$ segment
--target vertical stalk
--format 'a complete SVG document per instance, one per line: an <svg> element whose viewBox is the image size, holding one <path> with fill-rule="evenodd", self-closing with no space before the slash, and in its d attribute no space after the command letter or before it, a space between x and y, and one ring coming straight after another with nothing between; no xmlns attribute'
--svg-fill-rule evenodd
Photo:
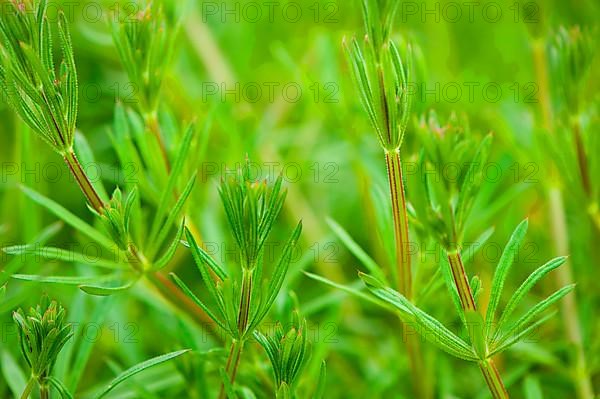
<svg viewBox="0 0 600 399"><path fill-rule="evenodd" d="M78 160L73 150L72 149L63 154L64 160L68 166L70 171L75 178L82 192L90 204L96 212L101 213L104 206L104 204L86 174Z"/></svg>
<svg viewBox="0 0 600 399"><path fill-rule="evenodd" d="M247 328L250 309L250 303L252 292L252 286L253 282L252 277L253 271L244 267L243 269L242 282L241 294L240 299L240 305L238 317L238 330L240 335L243 336L245 333Z"/></svg>
<svg viewBox="0 0 600 399"><path fill-rule="evenodd" d="M395 275L398 291L410 300L412 296L412 277L411 262L409 249L408 221L400 152L398 148L392 151L385 151L385 157L392 207L396 255ZM432 397L431 384L426 379L420 342L417 336L403 334L412 376L413 389L419 398L428 398Z"/></svg>
<svg viewBox="0 0 600 399"><path fill-rule="evenodd" d="M399 292L409 299L412 299L412 286L411 261L409 251L408 221L401 161L399 149L390 152L386 151L385 156L392 205L395 239L396 255L396 269L397 281Z"/></svg>
<svg viewBox="0 0 600 399"><path fill-rule="evenodd" d="M561 315L568 338L574 346L576 354L574 380L578 399L593 399L594 395L591 380L587 368L580 324L577 314L577 305L575 292L564 297L561 302ZM570 253L568 231L565 215L564 203L561 190L552 175L557 173L556 168L551 164L550 185L546 188L550 203L549 216L552 232L552 237L556 253L564 255ZM547 57L543 40L535 40L533 47L534 66L540 93L540 108L542 116L542 124L548 134L553 134L553 118L548 76ZM568 258L564 265L556 270L556 283L560 287L573 283L571 263Z"/></svg>
<svg viewBox="0 0 600 399"><path fill-rule="evenodd" d="M478 363L481 371L487 384L494 399L508 399L509 395L505 388L500 375L492 359L487 359Z"/></svg>
<svg viewBox="0 0 600 399"><path fill-rule="evenodd" d="M49 399L49 387L46 383L43 383L39 385L40 390L40 399Z"/></svg>
<svg viewBox="0 0 600 399"><path fill-rule="evenodd" d="M447 254L454 282L460 298L462 308L465 313L469 311L473 312L477 311L471 288L469 284L460 253L456 250L450 250ZM500 375L492 358L488 358L478 363L486 383L494 399L507 399L509 396Z"/></svg>
<svg viewBox="0 0 600 399"><path fill-rule="evenodd" d="M461 257L457 249L447 253L453 279L458 292L462 308L466 311L476 311L476 307L470 284L467 277Z"/></svg>
<svg viewBox="0 0 600 399"><path fill-rule="evenodd" d="M242 351L243 351L244 341L235 339L232 342L226 366L226 374L229 380L232 385L234 384L238 369ZM219 399L225 399L226 395L225 384L222 382L219 397Z"/></svg>
<svg viewBox="0 0 600 399"><path fill-rule="evenodd" d="M27 383L25 388L21 395L20 399L28 399L36 383L36 379L32 376L31 376Z"/></svg>
<svg viewBox="0 0 600 399"><path fill-rule="evenodd" d="M145 115L145 121L146 125L155 138L160 149L161 155L165 164L167 172L170 172L171 167L166 148L164 141L160 132L160 125L159 125L157 113L155 111Z"/></svg>

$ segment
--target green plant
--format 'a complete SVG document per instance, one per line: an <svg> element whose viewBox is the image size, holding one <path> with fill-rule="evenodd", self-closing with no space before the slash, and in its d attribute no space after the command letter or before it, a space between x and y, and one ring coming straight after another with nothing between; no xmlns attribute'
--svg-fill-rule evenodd
<svg viewBox="0 0 600 399"><path fill-rule="evenodd" d="M348 43L343 43L359 95L385 156L389 189L391 200L395 242L395 267L389 268L389 274L399 291L409 298L413 295L413 273L411 262L408 216L401 156L401 148L410 117L412 98L414 93L412 86L412 54L410 45L404 57L392 39L392 25L399 3L392 1L376 1L362 0L362 9L366 32L363 49L355 37ZM416 394L426 398L432 396L424 382L422 355L418 343L409 338L406 344L410 359Z"/></svg>
<svg viewBox="0 0 600 399"><path fill-rule="evenodd" d="M495 317L508 271L514 262L528 226L527 220L521 223L513 233L499 260L492 282L490 297L485 316L477 309L477 295L481 289L481 280L468 278L461 254L465 248L464 235L468 218L484 180L484 172L491 145L491 135L486 136L479 145L475 141L466 121L453 114L446 123L441 124L434 112L426 119L422 118L417 129L423 144L419 165L422 194L415 201L415 216L424 232L431 235L444 252L446 259L440 265L442 275L469 339L468 343L447 329L437 320L420 309L404 296L388 288L375 278L363 275L364 282L376 296L394 306L411 321L419 326L423 335L432 334L432 342L456 357L477 362L491 393L494 398L508 398L508 393L493 360L493 356L507 349L545 321L548 317L541 317L543 311L573 290L574 285L566 285L533 307L521 318L513 324L509 323L509 317L530 289L544 276L564 263L567 258L556 258L533 272L512 296L498 321ZM469 166L456 176L443 173L443 167L450 165ZM485 241L491 233L483 232L480 241Z"/></svg>
<svg viewBox="0 0 600 399"><path fill-rule="evenodd" d="M115 15L111 23L113 39L132 86L135 88L137 108L143 117L145 123L149 130L154 136L163 156L163 159L168 169L170 166L167 147L161 134L158 119L158 113L161 90L173 51L175 38L177 29L165 14L161 2L142 2L140 11L132 18L122 10Z"/></svg>
<svg viewBox="0 0 600 399"><path fill-rule="evenodd" d="M219 397L224 398L228 389L232 387L235 381L242 352L246 342L267 315L283 284L293 252L301 232L302 224L298 223L284 247L280 258L270 274L263 273L263 261L264 245L267 240L284 203L286 192L282 187L283 176L279 176L273 184L262 181L252 181L250 165L247 161L236 175L222 180L219 191L232 234L237 245L239 260L238 268L227 271L199 246L190 232L186 229L186 236L195 261L210 296L216 305L216 310L212 309L194 295L184 282L174 274L170 275L174 281L231 339L230 351L224 372L224 380Z"/></svg>
<svg viewBox="0 0 600 399"><path fill-rule="evenodd" d="M366 31L364 50L355 38L344 44L360 96L385 155L388 178L393 210L394 229L396 242L396 268L391 269L392 275L400 290L410 297L412 288L412 275L409 251L408 222L404 185L400 152L404 136L410 117L412 94L410 87L412 76L412 62L410 46L406 57L407 63L403 62L399 49L390 37L392 21L399 3L390 1L377 2L364 0L363 9Z"/></svg>
<svg viewBox="0 0 600 399"><path fill-rule="evenodd" d="M37 383L39 388L40 398L45 399L49 398L50 385L54 386L64 397L71 397L65 393L66 389L61 382L51 375L58 356L67 342L73 335L72 326L65 322L65 309L54 301L50 301L47 296L43 296L38 306L31 308L26 315L21 309L13 313L13 317L18 326L19 340L21 351L31 371L31 376L21 396L22 399L27 399Z"/></svg>
<svg viewBox="0 0 600 399"><path fill-rule="evenodd" d="M47 0L29 2L3 2L3 17L0 22L3 62L0 66L0 85L9 103L15 111L39 137L49 144L51 148L62 156L90 204L97 212L101 212L104 205L103 201L84 172L73 150L78 109L78 82L71 39L65 15L60 11L58 21L59 41L63 57L58 73L55 69L51 29L47 13Z"/></svg>
<svg viewBox="0 0 600 399"><path fill-rule="evenodd" d="M292 319L289 327L285 331L282 324L278 322L275 327L273 335L265 335L259 331L254 332L255 338L265 351L271 363L273 369L275 380L275 392L277 398L292 398L297 397L295 393L299 378L308 361L310 354L310 344L307 337L308 334L306 320L301 320L297 311L293 311ZM323 363L321 369L320 378L317 384L315 398L322 397L324 381L325 363Z"/></svg>

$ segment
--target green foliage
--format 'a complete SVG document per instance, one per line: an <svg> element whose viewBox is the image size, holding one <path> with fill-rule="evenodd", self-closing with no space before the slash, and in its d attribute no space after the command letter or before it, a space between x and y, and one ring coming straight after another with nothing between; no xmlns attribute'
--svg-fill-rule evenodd
<svg viewBox="0 0 600 399"><path fill-rule="evenodd" d="M40 391L46 390L49 383L62 388L62 384L55 380L51 379L52 372L58 356L65 345L72 336L72 326L65 321L65 309L54 301L50 301L47 296L43 296L38 306L31 308L26 315L21 309L13 313L13 318L18 327L19 339L21 351L31 371L31 377L30 382L25 392L30 391L35 381L40 387ZM27 398L28 394L24 393L23 397Z"/></svg>
<svg viewBox="0 0 600 399"><path fill-rule="evenodd" d="M139 109L144 115L156 112L161 90L171 57L174 46L176 28L163 9L161 2L143 0L138 6L141 10L131 17L126 6L111 18L111 29L114 41L122 63L128 75L130 81L136 89Z"/></svg>
<svg viewBox="0 0 600 399"><path fill-rule="evenodd" d="M150 368L175 358L189 352L189 349L185 349L158 356L144 361L131 367L121 373L112 380L105 389L103 389L100 393L96 394L95 399L99 399L104 397L119 385L130 379L134 376Z"/></svg>
<svg viewBox="0 0 600 399"><path fill-rule="evenodd" d="M453 113L444 124L440 122L435 112L431 111L426 120L423 116L417 124L418 137L423 144L423 149L418 163L420 187L416 187L420 197L412 201L418 219L425 231L432 232L435 239L448 251L461 247L463 241L465 226L484 179L483 173L491 150L492 135L487 135L479 144L471 132L466 116L460 117ZM453 170L449 173L445 168L452 164Z"/></svg>
<svg viewBox="0 0 600 399"><path fill-rule="evenodd" d="M0 22L1 50L3 62L0 66L0 85L10 104L18 115L45 141L57 152L63 154L71 151L74 139L78 108L78 85L72 43L65 15L60 11L58 21L59 42L63 57L57 73L55 68L52 38L46 0L36 0L29 2L2 2L3 16Z"/></svg>
<svg viewBox="0 0 600 399"><path fill-rule="evenodd" d="M285 330L279 322L276 326L273 336L265 335L258 331L254 332L254 337L264 349L268 356L272 366L275 377L276 386L278 390L283 389L283 385L288 388L292 396L299 376L308 359L310 349L306 334L307 334L306 320L301 320L297 312L294 312L291 326Z"/></svg>
<svg viewBox="0 0 600 399"><path fill-rule="evenodd" d="M283 248L281 256L270 275L263 274L262 256L264 244L267 239L284 202L286 192L282 190L282 175L273 183L250 181L249 166L247 162L236 176L222 182L219 190L232 233L238 246L240 264L239 269L228 272L211 257L204 249L199 246L190 231L186 229L186 236L196 264L209 293L217 307L217 311L213 311L194 295L191 291L176 275L171 275L176 284L234 339L243 341L252 334L254 330L267 315L283 284L289 265L293 251L298 241L302 227L301 221L296 227Z"/></svg>
<svg viewBox="0 0 600 399"><path fill-rule="evenodd" d="M550 48L550 63L552 67L553 76L558 83L556 87L559 89L559 94L565 102L569 112L576 115L581 111L582 104L581 99L581 93L586 84L596 48L594 37L594 33L582 28L578 26L567 28L561 26L555 36Z"/></svg>
<svg viewBox="0 0 600 399"><path fill-rule="evenodd" d="M390 1L371 1L363 0L363 6L364 16L367 32L363 49L356 38L352 38L349 44L344 41L344 47L351 67L351 71L359 91L359 95L382 147L387 152L394 152L400 149L410 117L411 104L414 91L412 85L412 54L409 46L406 56L402 56L397 46L390 38L391 25L398 3Z"/></svg>
<svg viewBox="0 0 600 399"><path fill-rule="evenodd" d="M490 298L485 320L478 311L463 310L459 304L458 295L451 279L447 278L446 282L454 298L455 303L465 329L469 332L470 344L464 341L453 333L438 320L414 305L402 295L390 288L372 276L361 274L361 277L371 292L378 298L391 305L400 312L401 318L408 323L416 323L419 327L418 332L427 340L453 356L466 360L481 362L507 349L518 342L541 324L548 320L548 316L544 317L544 311L574 290L574 285L566 285L532 307L519 319L513 323L509 322L509 317L533 285L550 272L564 263L565 258L556 258L533 272L513 294L499 320L495 323L495 313L501 297L503 286L526 232L528 223L526 219L516 228L504 250L496 269L492 283Z"/></svg>

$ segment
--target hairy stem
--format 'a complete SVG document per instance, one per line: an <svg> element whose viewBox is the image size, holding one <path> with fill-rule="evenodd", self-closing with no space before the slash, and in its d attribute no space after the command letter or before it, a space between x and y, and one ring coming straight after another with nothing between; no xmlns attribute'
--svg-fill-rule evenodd
<svg viewBox="0 0 600 399"><path fill-rule="evenodd" d="M70 171L75 178L81 190L90 204L96 212L101 213L104 206L104 204L79 162L74 152L71 150L62 155L64 160L68 166Z"/></svg>
<svg viewBox="0 0 600 399"><path fill-rule="evenodd" d="M408 221L401 162L399 150L389 152L386 151L385 156L392 206L395 237L396 257L396 268L398 291L410 300L412 296L412 285L411 262L409 251Z"/></svg>
<svg viewBox="0 0 600 399"><path fill-rule="evenodd" d="M231 385L234 384L238 369L242 351L243 351L244 341L240 340L234 339L231 345L229 354L226 365L226 374L229 379ZM219 399L226 399L226 394L225 383L223 382L220 390Z"/></svg>
<svg viewBox="0 0 600 399"><path fill-rule="evenodd" d="M454 283L458 293L462 308L464 312L477 312L476 306L470 285L464 267L461 256L458 250L450 250L447 254ZM507 392L499 372L491 357L479 362L479 366L485 381L494 399L509 398L508 392Z"/></svg>

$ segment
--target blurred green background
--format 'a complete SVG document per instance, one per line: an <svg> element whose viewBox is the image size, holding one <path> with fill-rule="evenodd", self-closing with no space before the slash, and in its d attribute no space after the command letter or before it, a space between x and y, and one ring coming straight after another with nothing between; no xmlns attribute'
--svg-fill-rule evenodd
<svg viewBox="0 0 600 399"><path fill-rule="evenodd" d="M393 244L393 236L377 233L386 227L377 215L389 206L384 160L353 83L341 46L342 38L365 34L359 1L163 1L166 12L181 23L162 94L159 118L170 152L187 123L195 121L198 131L199 178L188 205L188 214L215 255L227 259L226 249L233 247L217 192L218 179L249 156L260 178L283 171L289 192L278 232L282 241L299 218L304 224L299 255L295 259L285 288L296 293L302 314L308 318L314 349L304 380L315 380L322 359L327 359L327 398L412 398L411 383L399 323L391 313L306 277L303 270L359 287L356 272L365 268L336 238L325 220L334 219L381 265L390 265L387 249ZM562 95L566 82L554 77L547 56L558 28L580 26L598 35L599 1L401 2L394 26L396 41L415 46L414 120L433 109L440 115L466 114L475 133L495 133L491 168L466 232L470 240L492 225L496 229L487 246L466 268L481 278L485 295L496 261L513 228L525 217L531 218L528 240L507 284L513 290L532 270L554 256L563 255L553 227L549 193L557 187L564 199L567 245L576 288L577 314L569 316L580 321L582 345L595 391L600 391L599 288L598 280L600 230L594 226L581 186L569 177L578 169L570 157L555 154L575 154ZM209 351L221 345L206 331L175 311L151 289L136 286L130 294L101 299L87 296L75 287L7 280L7 296L0 305L1 344L0 398L11 397L10 385L19 383L16 370L24 368L11 315L14 308L34 305L45 292L68 308L68 320L89 326L90 357L76 397L82 397L122 369L154 355L189 346L201 353L139 376L136 389L123 390L120 397L202 398L218 384L219 355ZM78 132L85 137L97 161L94 168L109 192L126 180L135 183L140 164L121 169L108 134L113 125L116 104L135 111L138 86L129 82L113 43L108 23L115 1L51 2L67 10L73 36L80 91ZM18 187L24 184L48 196L91 223L93 218L61 159L31 133L2 100L0 104L0 234L2 246L31 242L57 218L26 198ZM575 398L573 343L559 314L529 338L496 360L514 398ZM430 371L429 381L439 398L484 398L489 394L476 366L453 358L432 347L423 344ZM582 131L587 140L598 133L598 74L600 59L593 59L590 75L580 92ZM265 356L252 344L242 364L239 382L253 389L258 397L271 397L261 382L270 375ZM85 266L46 261L32 256L20 260L19 273L74 275L87 273ZM439 285L421 306L451 327L459 325L445 289ZM410 123L403 148L408 200L419 173L411 172L421 147ZM171 268L202 294L202 283L188 253L182 248ZM61 248L85 249L86 238L64 225L48 243ZM420 246L413 259L422 273L433 273L440 259ZM538 297L556 290L555 279L549 279L532 291ZM134 17L140 5L121 2ZM0 253L0 269L15 258ZM564 135L565 142L546 138Z"/></svg>

